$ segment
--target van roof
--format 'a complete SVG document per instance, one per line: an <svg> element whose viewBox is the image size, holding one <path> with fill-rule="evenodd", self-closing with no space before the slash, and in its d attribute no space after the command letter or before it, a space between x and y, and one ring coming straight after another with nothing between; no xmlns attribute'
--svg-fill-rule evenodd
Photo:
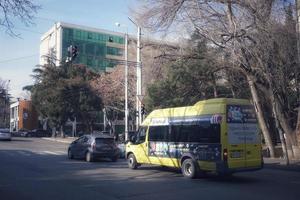
<svg viewBox="0 0 300 200"><path fill-rule="evenodd" d="M192 106L179 107L160 109L155 110L150 113L144 121L142 125L148 125L151 123L151 119L154 118L166 118L170 117L187 116L207 115L212 114L223 114L226 112L226 108L224 105L230 104L233 105L249 105L250 101L245 99L223 98L215 98L213 99L203 100L196 103Z"/></svg>

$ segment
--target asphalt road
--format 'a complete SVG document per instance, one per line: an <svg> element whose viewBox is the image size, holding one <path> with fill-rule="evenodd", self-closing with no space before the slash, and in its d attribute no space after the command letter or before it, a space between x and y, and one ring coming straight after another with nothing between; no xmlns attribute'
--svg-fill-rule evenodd
<svg viewBox="0 0 300 200"><path fill-rule="evenodd" d="M213 176L205 178L193 180L186 179L176 170L159 167L148 166L142 167L137 170L128 170L125 160L120 160L116 163L106 160L93 163L89 163L79 160L68 160L66 154L67 144L60 143L37 138L15 138L12 142L0 141L0 200L78 200L82 199L89 200L116 200L137 199L141 200L154 199L172 200L181 199L229 199L233 200L237 199L250 200L261 199L266 200L270 199L275 200L287 200L300 199L300 172L267 168L259 171L235 174L232 178L220 178Z"/></svg>

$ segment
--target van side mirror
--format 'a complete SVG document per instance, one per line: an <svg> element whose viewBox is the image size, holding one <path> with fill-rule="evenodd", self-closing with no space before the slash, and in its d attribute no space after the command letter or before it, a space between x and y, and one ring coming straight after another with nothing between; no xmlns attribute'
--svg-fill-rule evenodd
<svg viewBox="0 0 300 200"><path fill-rule="evenodd" d="M127 141L125 142L126 144L130 142L133 143L136 141L136 136L135 135L131 135Z"/></svg>

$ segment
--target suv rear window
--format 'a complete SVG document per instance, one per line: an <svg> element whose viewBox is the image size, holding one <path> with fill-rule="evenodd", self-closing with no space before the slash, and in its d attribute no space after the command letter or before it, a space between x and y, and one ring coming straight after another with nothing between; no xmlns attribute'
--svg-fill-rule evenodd
<svg viewBox="0 0 300 200"><path fill-rule="evenodd" d="M98 144L110 144L114 143L114 139L112 138L97 138L95 140L97 145Z"/></svg>

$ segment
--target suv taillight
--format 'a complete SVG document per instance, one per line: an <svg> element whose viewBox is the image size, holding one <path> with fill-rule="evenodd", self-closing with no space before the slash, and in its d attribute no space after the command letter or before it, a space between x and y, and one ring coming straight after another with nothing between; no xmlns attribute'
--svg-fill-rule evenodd
<svg viewBox="0 0 300 200"><path fill-rule="evenodd" d="M94 142L90 145L92 145L92 149L95 150L96 150L96 142Z"/></svg>
<svg viewBox="0 0 300 200"><path fill-rule="evenodd" d="M228 154L227 149L223 149L223 161L227 161L228 159Z"/></svg>

